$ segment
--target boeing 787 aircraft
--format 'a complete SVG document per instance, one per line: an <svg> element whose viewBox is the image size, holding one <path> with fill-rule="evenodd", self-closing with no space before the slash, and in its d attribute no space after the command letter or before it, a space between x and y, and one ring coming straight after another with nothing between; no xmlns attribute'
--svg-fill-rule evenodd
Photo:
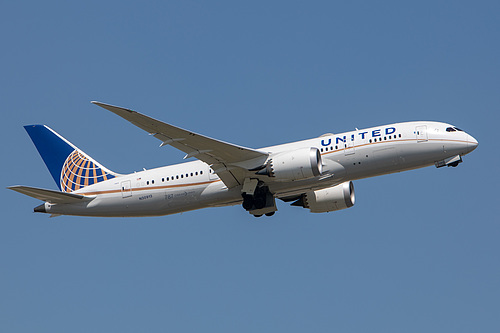
<svg viewBox="0 0 500 333"><path fill-rule="evenodd" d="M475 149L478 143L473 137L457 127L446 123L425 121L398 123L337 134L325 134L317 138L257 149L244 147L210 138L163 122L131 110L98 102L91 102L116 114L152 135L161 142L160 146L170 145L186 153L185 159L193 157L198 160L124 175L115 173L105 167L45 125L29 125L25 127L60 190L58 191L25 186L10 186L13 190L46 202L34 208L35 212L49 213L53 216L66 215L115 217L168 215L197 209L241 204L244 209L256 217L273 215L277 211L276 198L319 214L351 207L355 204L353 181L361 179L434 165L438 167L450 166L455 167L462 162L462 157Z"/></svg>

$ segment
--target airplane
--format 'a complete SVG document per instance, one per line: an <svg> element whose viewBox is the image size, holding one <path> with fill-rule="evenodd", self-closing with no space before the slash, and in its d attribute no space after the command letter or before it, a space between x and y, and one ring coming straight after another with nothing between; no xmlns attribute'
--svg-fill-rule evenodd
<svg viewBox="0 0 500 333"><path fill-rule="evenodd" d="M415 121L398 123L335 134L328 133L315 138L257 149L249 148L221 141L174 126L129 109L93 101L92 103L110 111L130 122L161 141L160 147L169 145L186 153L185 159L196 157L194 161L126 174L115 173L96 161L46 125L27 125L25 128L58 186L60 191L19 185L8 188L45 202L34 208L34 212L47 213L52 216L69 215L103 217L133 217L170 215L204 208L240 205L254 217L271 216L277 211L276 199L308 209L313 213L323 213L349 208L356 204L353 181L366 178L420 168L433 165L437 167L457 167L462 161L462 157L477 148L478 141L461 129L446 123L430 121Z"/></svg>

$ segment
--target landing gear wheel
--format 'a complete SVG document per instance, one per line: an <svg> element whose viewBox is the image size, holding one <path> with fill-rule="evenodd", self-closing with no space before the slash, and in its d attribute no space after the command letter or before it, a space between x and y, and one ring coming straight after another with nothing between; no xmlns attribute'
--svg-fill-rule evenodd
<svg viewBox="0 0 500 333"><path fill-rule="evenodd" d="M262 217L262 215L254 215L254 217L259 218L257 217Z"/></svg>
<svg viewBox="0 0 500 333"><path fill-rule="evenodd" d="M249 210L253 207L254 203L253 197L250 195L244 194L243 197L243 203L242 205L244 209L248 211Z"/></svg>
<svg viewBox="0 0 500 333"><path fill-rule="evenodd" d="M264 198L260 197L254 199L254 203L255 209L261 209L265 207L266 203L265 196Z"/></svg>
<svg viewBox="0 0 500 333"><path fill-rule="evenodd" d="M274 215L276 213L274 212L271 212L264 214L269 217Z"/></svg>

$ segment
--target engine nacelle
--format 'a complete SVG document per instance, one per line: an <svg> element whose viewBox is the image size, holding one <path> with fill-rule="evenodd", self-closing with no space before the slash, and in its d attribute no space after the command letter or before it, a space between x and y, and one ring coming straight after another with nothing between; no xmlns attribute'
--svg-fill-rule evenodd
<svg viewBox="0 0 500 333"><path fill-rule="evenodd" d="M321 213L339 210L352 207L354 205L355 201L354 187L352 182L348 181L333 187L328 188L315 191L306 192L302 199L303 207L309 208L312 213Z"/></svg>
<svg viewBox="0 0 500 333"><path fill-rule="evenodd" d="M319 149L311 147L312 148L304 148L288 152L278 153L269 160L265 169L257 173L260 174L265 174L275 178L278 181L292 181L306 179L318 176L322 174L322 161Z"/></svg>

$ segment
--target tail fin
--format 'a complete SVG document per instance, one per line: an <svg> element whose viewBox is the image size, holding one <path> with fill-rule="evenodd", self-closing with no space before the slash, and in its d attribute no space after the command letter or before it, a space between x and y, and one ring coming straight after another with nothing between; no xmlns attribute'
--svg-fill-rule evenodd
<svg viewBox="0 0 500 333"><path fill-rule="evenodd" d="M103 166L72 144L47 126L43 125L29 125L24 126L55 181L61 191L66 192L72 192L81 188L106 180L119 176Z"/></svg>

